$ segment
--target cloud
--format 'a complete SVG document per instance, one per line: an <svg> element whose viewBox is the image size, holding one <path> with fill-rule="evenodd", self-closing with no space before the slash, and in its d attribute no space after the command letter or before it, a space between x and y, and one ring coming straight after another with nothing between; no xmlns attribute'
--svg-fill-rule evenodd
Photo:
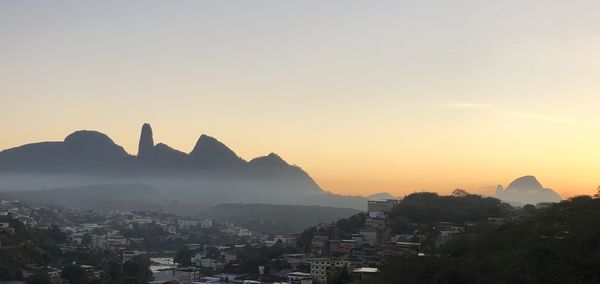
<svg viewBox="0 0 600 284"><path fill-rule="evenodd" d="M493 105L486 103L465 102L452 102L454 103L449 103L442 105L438 106L439 108L450 109L474 109L489 108Z"/></svg>
<svg viewBox="0 0 600 284"><path fill-rule="evenodd" d="M575 119L567 117L548 115L537 113L517 111L506 109L498 108L493 105L488 103L472 102L453 102L435 106L438 108L459 110L462 109L468 110L466 109L485 109L500 115L536 120L549 123L570 123L575 122Z"/></svg>
<svg viewBox="0 0 600 284"><path fill-rule="evenodd" d="M529 113L514 111L508 111L507 113L512 116L517 117L533 119L552 123L571 123L575 121L573 118L562 117L558 116L553 116L535 113Z"/></svg>

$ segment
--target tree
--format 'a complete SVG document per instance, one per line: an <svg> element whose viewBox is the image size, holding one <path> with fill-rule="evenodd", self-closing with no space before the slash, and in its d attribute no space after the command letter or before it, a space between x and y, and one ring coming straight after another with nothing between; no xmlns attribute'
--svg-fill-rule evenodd
<svg viewBox="0 0 600 284"><path fill-rule="evenodd" d="M416 228L409 222L411 221L406 218L401 216L400 216L393 218L390 222L389 226L390 226L392 230L392 233L396 234L413 233Z"/></svg>
<svg viewBox="0 0 600 284"><path fill-rule="evenodd" d="M90 234L87 233L83 235L81 240L81 244L84 245L91 245L92 241L92 238Z"/></svg>
<svg viewBox="0 0 600 284"><path fill-rule="evenodd" d="M600 198L600 185L597 189L596 193L593 195L593 198L598 199Z"/></svg>
<svg viewBox="0 0 600 284"><path fill-rule="evenodd" d="M193 253L189 250L185 248L182 248L178 250L174 259L174 261L180 265L181 266L190 266L192 265L191 260Z"/></svg>
<svg viewBox="0 0 600 284"><path fill-rule="evenodd" d="M429 257L407 256L387 260L378 277L378 283L600 283L600 271L596 268L600 257L600 199L587 196L578 196L537 210L528 205L523 209L532 213L526 218L520 218L513 221L509 219L504 225L473 235L453 239L445 244L439 249L434 249ZM421 231L425 235L429 235L427 231ZM426 239L434 239L434 234Z"/></svg>
<svg viewBox="0 0 600 284"><path fill-rule="evenodd" d="M466 191L462 189L456 189L452 192L452 196L459 197L464 197L466 196L470 194Z"/></svg>
<svg viewBox="0 0 600 284"><path fill-rule="evenodd" d="M130 261L123 263L123 273L128 283L146 283L153 279L152 273L149 268L150 266L150 261L146 257L142 256L136 256Z"/></svg>
<svg viewBox="0 0 600 284"><path fill-rule="evenodd" d="M330 272L328 275L327 279L327 283L336 284L345 284L350 283L351 279L352 281L352 276L347 267L342 267Z"/></svg>
<svg viewBox="0 0 600 284"><path fill-rule="evenodd" d="M48 273L45 271L38 271L33 275L28 278L26 282L28 284L50 284L51 282Z"/></svg>
<svg viewBox="0 0 600 284"><path fill-rule="evenodd" d="M87 277L86 272L84 269L79 266L71 264L64 266L61 277L66 280L70 283L85 283L88 281Z"/></svg>

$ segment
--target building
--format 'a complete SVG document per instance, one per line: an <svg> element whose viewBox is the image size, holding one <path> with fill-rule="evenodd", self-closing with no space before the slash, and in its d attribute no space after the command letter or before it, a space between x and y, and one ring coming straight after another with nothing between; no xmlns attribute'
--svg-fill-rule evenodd
<svg viewBox="0 0 600 284"><path fill-rule="evenodd" d="M503 218L494 218L490 217L489 219L488 217L488 223L495 226L500 226L504 224L505 219Z"/></svg>
<svg viewBox="0 0 600 284"><path fill-rule="evenodd" d="M318 232L314 232L311 241L311 248L314 254L322 254L325 250L327 244L329 240L329 234L325 233Z"/></svg>
<svg viewBox="0 0 600 284"><path fill-rule="evenodd" d="M452 232L456 232L463 233L465 229L464 226L459 225L449 222L437 222L435 223L435 227L438 231L442 232L445 231Z"/></svg>
<svg viewBox="0 0 600 284"><path fill-rule="evenodd" d="M416 242L388 242L384 247L383 253L385 257L395 257L411 255L416 255L419 251L421 244Z"/></svg>
<svg viewBox="0 0 600 284"><path fill-rule="evenodd" d="M288 283L291 284L311 284L313 283L312 278L310 273L296 272L292 272L288 274Z"/></svg>
<svg viewBox="0 0 600 284"><path fill-rule="evenodd" d="M284 245L292 244L291 243L291 238L289 236L277 235L274 237L274 241L275 243L280 242Z"/></svg>
<svg viewBox="0 0 600 284"><path fill-rule="evenodd" d="M359 246L359 242L356 240L331 240L329 241L330 247L330 252L331 254L342 255L350 254L351 250L354 248Z"/></svg>
<svg viewBox="0 0 600 284"><path fill-rule="evenodd" d="M174 269L174 278L181 284L190 284L194 282L197 278L198 274L196 270L192 267L188 268L178 268Z"/></svg>
<svg viewBox="0 0 600 284"><path fill-rule="evenodd" d="M386 199L388 200L383 200L379 201L373 200L368 201L368 212L382 212L388 214L390 213L395 206L399 204L399 201L396 199Z"/></svg>
<svg viewBox="0 0 600 284"><path fill-rule="evenodd" d="M183 229L192 227L197 226L198 222L195 220L178 220L178 225L179 229Z"/></svg>
<svg viewBox="0 0 600 284"><path fill-rule="evenodd" d="M106 239L105 235L92 235L91 238L91 243L92 247L102 249L104 249L106 245Z"/></svg>
<svg viewBox="0 0 600 284"><path fill-rule="evenodd" d="M307 259L305 254L284 254L283 257L285 261L289 263L292 267L292 269L298 269L300 266L309 264L309 260Z"/></svg>
<svg viewBox="0 0 600 284"><path fill-rule="evenodd" d="M378 234L376 230L368 229L363 229L365 230L360 230L359 233L361 235L363 242L364 243L373 246L377 245L377 242Z"/></svg>
<svg viewBox="0 0 600 284"><path fill-rule="evenodd" d="M359 281L360 284L376 284L376 278L379 271L377 268L367 267L360 267L362 268L355 269L354 268L353 273L358 275Z"/></svg>
<svg viewBox="0 0 600 284"><path fill-rule="evenodd" d="M209 219L204 219L199 222L201 228L208 229L206 228L211 228L213 225L213 220Z"/></svg>
<svg viewBox="0 0 600 284"><path fill-rule="evenodd" d="M365 228L375 230L383 230L386 226L386 219L376 218L367 217L365 221Z"/></svg>
<svg viewBox="0 0 600 284"><path fill-rule="evenodd" d="M366 215L370 218L379 219L386 219L387 217L385 213L380 211L371 211L373 212L368 212L368 215Z"/></svg>
<svg viewBox="0 0 600 284"><path fill-rule="evenodd" d="M125 262L132 261L136 256L145 254L145 252L132 250L123 250L121 254L122 258L122 262Z"/></svg>
<svg viewBox="0 0 600 284"><path fill-rule="evenodd" d="M3 222L1 223L0 224L0 230L8 230L10 228L10 224L7 222Z"/></svg>
<svg viewBox="0 0 600 284"><path fill-rule="evenodd" d="M316 258L312 259L311 258L310 273L315 283L327 283L327 279L330 272L334 271L337 269L347 269L351 268L351 262L344 260L335 260L327 258Z"/></svg>
<svg viewBox="0 0 600 284"><path fill-rule="evenodd" d="M447 222L436 222L435 227L440 233L438 241L438 244L443 244L454 237L461 234L464 234L465 230L465 227L453 223Z"/></svg>

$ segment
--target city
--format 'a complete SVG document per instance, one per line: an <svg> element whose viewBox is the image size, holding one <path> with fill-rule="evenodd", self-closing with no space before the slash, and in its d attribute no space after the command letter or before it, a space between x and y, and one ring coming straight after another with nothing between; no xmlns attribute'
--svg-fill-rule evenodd
<svg viewBox="0 0 600 284"><path fill-rule="evenodd" d="M457 239L473 239L487 232L493 232L508 222L520 222L531 217L536 208L530 205L520 208L515 208L496 199L469 194L463 190L455 190L451 196L439 196L434 193L414 193L402 199L369 200L367 211L332 223L321 223L300 232L281 235L267 234L252 231L234 224L216 220L187 218L159 212L129 211L116 210L103 212L51 207L29 204L14 200L2 200L0 208L3 265L10 265L11 270L3 269L3 278L22 279L28 283L45 283L35 279L45 279L50 283L100 283L126 281L138 283L319 283L377 283L378 275L387 260L406 257L439 258L447 244ZM431 203L441 212L418 212L424 201ZM19 256L17 262L3 262L13 253ZM452 206L453 213L442 207L445 202ZM552 205L540 203L538 210ZM44 252L28 251L30 247ZM456 212L459 206L465 212ZM418 221L413 223L406 216ZM36 237L24 238L27 234Z"/></svg>
<svg viewBox="0 0 600 284"><path fill-rule="evenodd" d="M600 0L527 0L311 1L285 0L207 1L189 0L0 0L0 284L413 284L600 283L600 39Z"/></svg>

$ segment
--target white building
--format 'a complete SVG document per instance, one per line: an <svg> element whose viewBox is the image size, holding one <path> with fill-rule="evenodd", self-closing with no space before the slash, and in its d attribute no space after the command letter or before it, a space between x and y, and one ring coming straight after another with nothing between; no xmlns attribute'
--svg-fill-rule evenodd
<svg viewBox="0 0 600 284"><path fill-rule="evenodd" d="M200 227L203 228L211 228L213 225L213 220L209 219L204 219L200 221Z"/></svg>
<svg viewBox="0 0 600 284"><path fill-rule="evenodd" d="M192 227L197 226L198 222L195 220L178 220L178 225L180 229L188 228Z"/></svg>

